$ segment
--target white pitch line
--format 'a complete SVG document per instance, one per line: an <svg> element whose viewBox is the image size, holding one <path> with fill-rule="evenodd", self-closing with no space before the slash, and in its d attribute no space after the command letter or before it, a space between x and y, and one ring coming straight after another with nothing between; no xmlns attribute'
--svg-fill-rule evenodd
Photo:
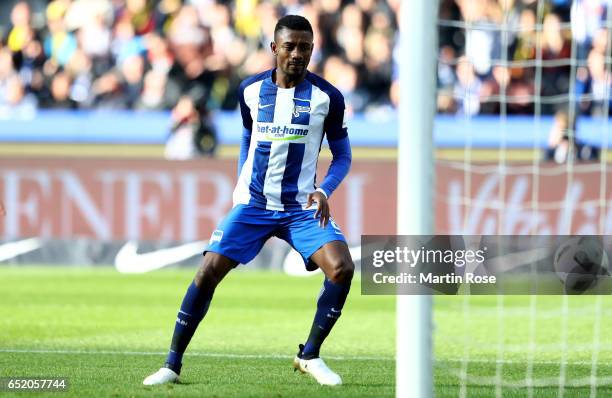
<svg viewBox="0 0 612 398"><path fill-rule="evenodd" d="M519 360L505 359L501 360L491 359L480 359L470 358L469 361L471 363L495 363L500 362L504 364L511 364L526 365L528 360ZM559 365L561 361L547 360L534 360L533 363L544 365ZM578 365L591 366L591 361L585 361L566 361L566 364L580 366ZM463 360L460 358L447 358L443 359L435 360L438 362L460 362Z"/></svg>
<svg viewBox="0 0 612 398"><path fill-rule="evenodd" d="M469 379L471 385L488 386L497 386L499 382L496 377L488 377L470 376ZM558 387L559 377L549 377L547 378L535 378L530 381L532 386L537 387ZM590 376L579 378L566 380L564 385L567 387L587 387L592 386L592 381ZM503 380L500 386L514 388L526 388L528 385L526 380L513 381ZM612 385L612 377L599 377L597 385L599 387ZM457 377L459 377L459 372L455 372Z"/></svg>
<svg viewBox="0 0 612 398"><path fill-rule="evenodd" d="M74 350L39 350L17 349L0 349L0 353L22 353L45 354L65 354L88 355L122 355L149 356L166 355L168 352L140 351L114 351L104 350L96 351ZM206 353L193 352L189 353L185 353L185 356L208 357L215 358L250 359L292 359L294 356L279 354L238 354L216 353ZM386 361L395 361L395 358L389 357L363 356L326 356L326 359L339 360Z"/></svg>
<svg viewBox="0 0 612 398"><path fill-rule="evenodd" d="M93 351L56 349L58 350L12 349L6 349L0 348L0 353L21 353L44 354L64 354L87 355L123 355L146 356L162 356L167 354L166 352L156 351L117 351L105 350ZM290 359L294 356L281 354L240 354L218 353L189 352L184 354L186 356L237 359ZM370 356L326 356L325 359L338 360L383 361L395 361L394 357ZM469 363L497 363L497 359L487 359L469 358ZM438 363L451 362L461 362L463 358L445 358L434 360ZM503 364L517 364L521 365L527 363L522 360L503 359ZM548 365L558 365L560 361L548 360L540 360L533 363ZM569 365L591 365L591 361L572 361L566 363Z"/></svg>

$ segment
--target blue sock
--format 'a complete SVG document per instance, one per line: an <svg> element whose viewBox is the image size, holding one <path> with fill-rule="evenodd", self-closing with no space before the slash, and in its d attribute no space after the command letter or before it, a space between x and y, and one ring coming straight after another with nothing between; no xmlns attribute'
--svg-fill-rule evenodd
<svg viewBox="0 0 612 398"><path fill-rule="evenodd" d="M180 373L183 355L192 337L200 322L204 317L210 305L214 291L214 289L198 288L193 281L188 288L177 316L174 332L169 353L164 367L170 368L177 373Z"/></svg>
<svg viewBox="0 0 612 398"><path fill-rule="evenodd" d="M310 359L318 357L321 345L332 329L340 315L350 289L350 282L343 284L335 284L326 278L317 303L317 309L308 339L301 353L301 357L305 359Z"/></svg>

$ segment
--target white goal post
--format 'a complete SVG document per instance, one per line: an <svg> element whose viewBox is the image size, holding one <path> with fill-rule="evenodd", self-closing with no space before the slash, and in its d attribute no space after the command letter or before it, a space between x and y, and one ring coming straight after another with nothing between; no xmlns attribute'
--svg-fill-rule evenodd
<svg viewBox="0 0 612 398"><path fill-rule="evenodd" d="M435 112L437 41L437 22L438 0L402 1L400 20L400 47L399 60L400 102L399 106L397 231L399 235L431 235L434 230L433 206L434 194L433 122ZM432 296L405 296L397 295L396 360L396 397L427 398L433 397L432 336Z"/></svg>

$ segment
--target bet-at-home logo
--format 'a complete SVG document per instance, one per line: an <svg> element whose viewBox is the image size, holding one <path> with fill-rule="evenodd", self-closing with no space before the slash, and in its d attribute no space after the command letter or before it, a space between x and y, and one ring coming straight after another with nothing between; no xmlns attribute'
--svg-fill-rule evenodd
<svg viewBox="0 0 612 398"><path fill-rule="evenodd" d="M296 140L305 137L308 133L308 129L296 128L292 128L285 126L258 125L257 127L258 133L264 134L266 138L272 141L281 141Z"/></svg>

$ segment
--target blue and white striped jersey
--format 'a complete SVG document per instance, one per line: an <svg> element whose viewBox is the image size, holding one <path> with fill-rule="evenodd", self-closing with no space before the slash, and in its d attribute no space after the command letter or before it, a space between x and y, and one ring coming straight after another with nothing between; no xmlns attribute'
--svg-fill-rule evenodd
<svg viewBox="0 0 612 398"><path fill-rule="evenodd" d="M233 196L234 206L238 204L247 204L271 210L286 210L305 209L307 201L307 196L316 189L316 167L324 133L329 142L347 137L347 130L344 119L345 107L343 95L326 80L309 72L303 82L293 88L280 88L272 80L273 69L244 80L240 86L240 107L245 131L251 133L247 158L242 167Z"/></svg>

